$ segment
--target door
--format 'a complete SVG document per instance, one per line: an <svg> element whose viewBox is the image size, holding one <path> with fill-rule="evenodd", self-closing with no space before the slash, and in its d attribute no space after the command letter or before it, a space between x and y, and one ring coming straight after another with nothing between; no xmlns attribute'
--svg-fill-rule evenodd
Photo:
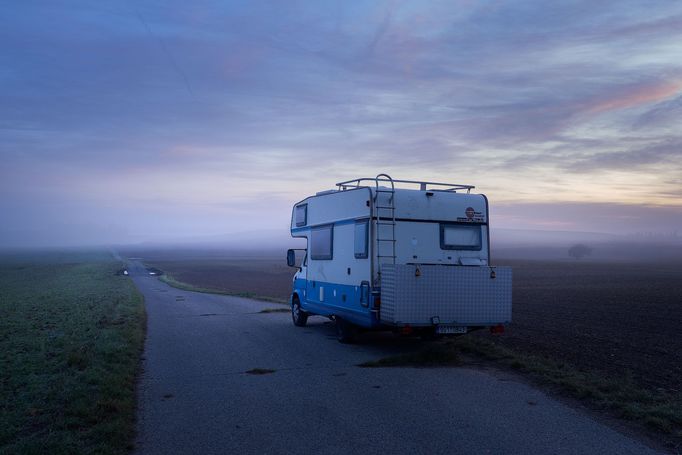
<svg viewBox="0 0 682 455"><path fill-rule="evenodd" d="M301 305L304 309L306 305L307 295L307 252L303 259L300 270L295 274L294 279L294 292L298 293L301 303Z"/></svg>

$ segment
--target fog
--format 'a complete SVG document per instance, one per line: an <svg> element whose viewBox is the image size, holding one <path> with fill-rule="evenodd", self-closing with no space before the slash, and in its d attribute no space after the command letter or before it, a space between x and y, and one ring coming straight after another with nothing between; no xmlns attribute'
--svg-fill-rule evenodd
<svg viewBox="0 0 682 455"><path fill-rule="evenodd" d="M623 235L583 232L507 229L498 228L491 231L491 256L493 263L504 263L510 260L541 260L583 262L626 262L641 263L664 262L682 262L682 238L675 236L659 236L647 234ZM282 232L264 231L260 232L239 233L229 237L217 238L200 238L169 242L151 241L134 244L115 245L110 248L130 256L139 256L157 259L162 258L170 260L253 259L261 258L271 261L285 260L285 249L290 248L306 248L305 239L294 239ZM588 248L587 254L579 258L570 255L568 250L576 245L583 245Z"/></svg>
<svg viewBox="0 0 682 455"><path fill-rule="evenodd" d="M8 218L0 229L0 248L24 248L126 245L131 246L196 247L213 246L230 249L277 249L301 246L300 240L291 238L289 228L291 207L299 198L272 206L257 207L236 212L225 210L221 216L206 216L182 207L152 208L151 214L132 210L118 222L103 226L97 220L104 217L95 212L83 212L82 217L93 217L92 222L80 224L72 223L66 217L56 222L48 217L40 221L41 213L36 213L31 228L22 227L23 220ZM575 243L626 245L679 245L682 241L682 211L674 207L637 206L602 203L596 204L563 203L523 204L497 204L491 199L490 220L493 246L500 255L504 249L517 255L539 246L546 252L548 247L554 246L562 250ZM660 252L665 256L669 253L663 247Z"/></svg>

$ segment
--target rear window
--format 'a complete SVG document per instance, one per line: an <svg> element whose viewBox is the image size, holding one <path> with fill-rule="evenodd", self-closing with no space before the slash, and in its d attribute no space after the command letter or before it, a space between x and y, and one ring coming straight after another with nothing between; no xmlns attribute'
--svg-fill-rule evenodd
<svg viewBox="0 0 682 455"><path fill-rule="evenodd" d="M440 232L441 248L453 250L481 250L482 244L481 226L479 225L440 224Z"/></svg>

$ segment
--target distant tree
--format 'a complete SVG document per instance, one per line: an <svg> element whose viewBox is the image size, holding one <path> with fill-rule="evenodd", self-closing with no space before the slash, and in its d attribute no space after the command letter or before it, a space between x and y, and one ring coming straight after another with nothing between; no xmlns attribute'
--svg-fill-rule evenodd
<svg viewBox="0 0 682 455"><path fill-rule="evenodd" d="M592 253L593 249L583 244L577 244L570 247L568 251L569 256L579 260L586 256L588 256Z"/></svg>

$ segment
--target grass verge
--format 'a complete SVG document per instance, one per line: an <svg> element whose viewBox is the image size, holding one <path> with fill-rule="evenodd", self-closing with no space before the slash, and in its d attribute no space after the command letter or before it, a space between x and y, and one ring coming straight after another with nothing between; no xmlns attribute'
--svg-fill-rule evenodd
<svg viewBox="0 0 682 455"><path fill-rule="evenodd" d="M253 293L245 293L229 292L221 290L198 287L178 280L167 273L163 272L163 274L159 276L159 280L173 287L178 289L196 292L215 294L225 295L275 303L288 305L288 300L271 297L258 295Z"/></svg>
<svg viewBox="0 0 682 455"><path fill-rule="evenodd" d="M0 436L0 453L49 454L83 453L122 454L130 451L134 432L135 410L135 384L145 333L145 316L143 299L128 277L115 274L121 267L108 253L81 253L58 256L0 258Z"/></svg>
<svg viewBox="0 0 682 455"><path fill-rule="evenodd" d="M476 358L492 362L497 365L519 372L533 381L563 395L582 400L595 409L607 411L616 417L637 423L649 430L663 435L668 445L678 450L682 445L682 393L661 393L645 390L638 386L626 376L616 379L608 379L591 372L578 370L566 363L552 359L521 353L474 336L464 336L456 339L429 345L417 351L363 363L360 367L396 367L401 366L422 367L466 365L466 359Z"/></svg>

